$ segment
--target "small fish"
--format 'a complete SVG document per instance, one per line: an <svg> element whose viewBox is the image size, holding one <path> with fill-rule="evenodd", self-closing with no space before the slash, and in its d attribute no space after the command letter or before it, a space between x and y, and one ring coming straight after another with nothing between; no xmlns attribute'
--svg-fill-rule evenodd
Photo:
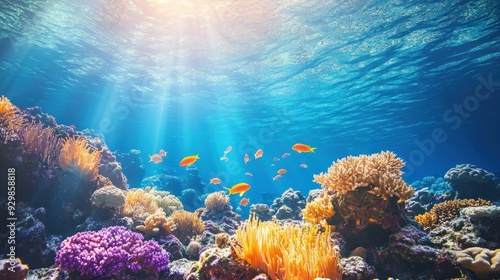
<svg viewBox="0 0 500 280"><path fill-rule="evenodd" d="M167 152L162 149L161 149L159 153L159 154L161 157L165 157L167 154Z"/></svg>
<svg viewBox="0 0 500 280"><path fill-rule="evenodd" d="M274 166L272 167L276 166L273 162L271 165L272 166Z"/></svg>
<svg viewBox="0 0 500 280"><path fill-rule="evenodd" d="M290 153L286 152L282 155L282 158L286 158L286 157L290 156Z"/></svg>
<svg viewBox="0 0 500 280"><path fill-rule="evenodd" d="M287 171L286 169L279 169L277 172L277 174L282 175L288 172Z"/></svg>
<svg viewBox="0 0 500 280"><path fill-rule="evenodd" d="M263 151L262 149L258 149L256 153L254 154L254 158L257 159L262 157L263 155Z"/></svg>
<svg viewBox="0 0 500 280"><path fill-rule="evenodd" d="M276 157L272 159L274 160L272 161L279 161L280 159Z"/></svg>
<svg viewBox="0 0 500 280"><path fill-rule="evenodd" d="M234 185L230 188L223 187L228 190L230 195L233 194L240 194L240 196L244 196L242 195L252 187L249 184L245 183L242 182Z"/></svg>
<svg viewBox="0 0 500 280"><path fill-rule="evenodd" d="M150 161L148 162L152 162L156 164L160 163L164 160L162 158L159 154L155 154L152 156L150 156Z"/></svg>
<svg viewBox="0 0 500 280"><path fill-rule="evenodd" d="M221 179L220 179L216 177L210 179L210 184L219 184L221 183Z"/></svg>
<svg viewBox="0 0 500 280"><path fill-rule="evenodd" d="M277 175L273 177L273 181L275 181L279 179L280 177L281 179L281 175Z"/></svg>
<svg viewBox="0 0 500 280"><path fill-rule="evenodd" d="M228 146L224 152L224 156L227 154L232 150L232 146Z"/></svg>
<svg viewBox="0 0 500 280"><path fill-rule="evenodd" d="M188 166L194 163L195 162L199 159L200 159L198 155L193 155L191 156L187 156L182 159L179 165L182 166Z"/></svg>
<svg viewBox="0 0 500 280"><path fill-rule="evenodd" d="M247 206L249 202L249 199L247 198L242 198L239 204L239 205L243 206Z"/></svg>
<svg viewBox="0 0 500 280"><path fill-rule="evenodd" d="M304 168L308 168L308 166L306 164L302 163L301 165L300 163L300 167Z"/></svg>
<svg viewBox="0 0 500 280"><path fill-rule="evenodd" d="M220 158L220 161L225 161L226 162L230 159L228 157L224 156Z"/></svg>
<svg viewBox="0 0 500 280"><path fill-rule="evenodd" d="M292 146L292 148L293 150L299 153L306 152L315 152L313 151L317 148L313 148L310 146L305 144L299 143L297 143Z"/></svg>
<svg viewBox="0 0 500 280"><path fill-rule="evenodd" d="M249 161L249 155L247 154L245 154L244 159L245 164L247 164Z"/></svg>
<svg viewBox="0 0 500 280"><path fill-rule="evenodd" d="M245 172L245 175L248 176L253 176L253 174L249 172Z"/></svg>

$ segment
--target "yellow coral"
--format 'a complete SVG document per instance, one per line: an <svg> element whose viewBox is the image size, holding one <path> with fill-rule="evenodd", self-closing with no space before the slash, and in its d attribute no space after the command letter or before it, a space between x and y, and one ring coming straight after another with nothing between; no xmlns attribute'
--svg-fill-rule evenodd
<svg viewBox="0 0 500 280"><path fill-rule="evenodd" d="M359 187L368 187L370 193L386 199L395 196L403 200L408 199L414 192L413 188L405 183L402 178L403 173L400 169L405 165L402 159L398 158L395 154L389 151L383 151L377 154L354 156L350 156L337 161L329 168L327 173L321 173L318 175L314 175L314 182L321 184L323 188L331 194L336 193L344 194L354 190Z"/></svg>
<svg viewBox="0 0 500 280"><path fill-rule="evenodd" d="M205 226L203 222L196 214L186 211L182 210L178 210L173 213L170 217L176 224L176 229L172 233L185 245L189 244L190 240L194 237L201 234L204 230Z"/></svg>
<svg viewBox="0 0 500 280"><path fill-rule="evenodd" d="M256 269L264 271L273 279L293 279L310 280L320 277L328 278L333 280L342 278L342 274L338 265L339 254L334 248L331 242L330 231L328 227L325 232L320 232L316 226L310 225L303 228L296 225L289 225L282 227L276 222L259 222L255 215L244 226L237 229L235 239L231 245L237 256L247 262Z"/></svg>
<svg viewBox="0 0 500 280"><path fill-rule="evenodd" d="M156 198L151 194L142 189L132 189L127 192L125 200L125 204L123 210L123 215L139 220L143 220L152 214L156 213L157 211L161 210L156 203Z"/></svg>
<svg viewBox="0 0 500 280"><path fill-rule="evenodd" d="M487 201L480 198L479 200L471 199L451 200L436 204L433 207L430 211L421 215L415 216L415 220L421 224L425 228L433 226L443 222L452 220L459 215L461 210L467 207L488 206L492 205L491 201Z"/></svg>
<svg viewBox="0 0 500 280"><path fill-rule="evenodd" d="M160 210L155 213L148 216L144 222L144 225L140 225L136 227L139 230L150 236L157 236L160 232L160 228L164 229L168 233L172 233L176 228L175 222L171 218L167 218L164 212Z"/></svg>
<svg viewBox="0 0 500 280"><path fill-rule="evenodd" d="M223 192L216 192L210 194L206 197L205 202L206 210L209 211L222 211L228 205L229 201L229 196L227 195Z"/></svg>
<svg viewBox="0 0 500 280"><path fill-rule="evenodd" d="M10 101L7 97L1 96L0 99L0 130L1 136L7 140L10 140L18 129L22 127L23 120L19 113L19 109L14 105Z"/></svg>
<svg viewBox="0 0 500 280"><path fill-rule="evenodd" d="M456 260L458 264L464 267L473 271L478 279L492 279L498 277L500 274L500 249L490 250L485 248L477 247L473 247L460 251L456 252Z"/></svg>
<svg viewBox="0 0 500 280"><path fill-rule="evenodd" d="M304 218L304 220L310 223L315 224L320 224L321 221L327 219L331 217L335 214L332 203L328 195L324 195L323 197L316 198L311 202L306 205L305 209L302 210L302 214Z"/></svg>
<svg viewBox="0 0 500 280"><path fill-rule="evenodd" d="M91 151L89 146L87 140L74 137L68 137L63 144L59 156L58 155L59 164L63 170L75 173L87 180L92 181L96 179L98 174L98 168L101 158L100 151Z"/></svg>
<svg viewBox="0 0 500 280"><path fill-rule="evenodd" d="M62 146L62 142L58 136L54 134L54 129L49 127L43 129L43 124L39 123L38 124L32 123L27 125L20 129L18 134L21 141L21 144L24 150L34 154L43 162L49 167L54 167L57 163L58 157Z"/></svg>

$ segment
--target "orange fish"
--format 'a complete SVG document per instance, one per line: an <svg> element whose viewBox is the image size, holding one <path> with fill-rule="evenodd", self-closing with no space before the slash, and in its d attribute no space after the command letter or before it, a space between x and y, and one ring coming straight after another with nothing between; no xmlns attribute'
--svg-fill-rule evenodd
<svg viewBox="0 0 500 280"><path fill-rule="evenodd" d="M245 172L245 175L248 176L253 176L253 174L249 172Z"/></svg>
<svg viewBox="0 0 500 280"><path fill-rule="evenodd" d="M263 151L262 149L258 149L256 153L254 154L254 158L257 159L262 157L263 155Z"/></svg>
<svg viewBox="0 0 500 280"><path fill-rule="evenodd" d="M232 150L232 146L228 146L224 152L224 156Z"/></svg>
<svg viewBox="0 0 500 280"><path fill-rule="evenodd" d="M249 161L249 155L247 154L245 154L244 159L245 164L247 164Z"/></svg>
<svg viewBox="0 0 500 280"><path fill-rule="evenodd" d="M193 155L191 156L187 156L182 159L179 165L182 166L188 166L194 163L195 162L199 159L200 159L198 155Z"/></svg>
<svg viewBox="0 0 500 280"><path fill-rule="evenodd" d="M282 158L286 158L286 157L290 156L290 153L286 152L282 155Z"/></svg>
<svg viewBox="0 0 500 280"><path fill-rule="evenodd" d="M292 148L293 150L299 153L306 152L315 152L313 151L317 148L313 148L308 145L300 143L297 143L292 146Z"/></svg>
<svg viewBox="0 0 500 280"><path fill-rule="evenodd" d="M228 190L230 195L239 193L241 197L242 195L252 187L249 184L245 183L239 183L234 185L230 188L224 188Z"/></svg>
<svg viewBox="0 0 500 280"><path fill-rule="evenodd" d="M281 175L277 175L273 177L273 181L275 181L279 179L280 177L281 179Z"/></svg>
<svg viewBox="0 0 500 280"><path fill-rule="evenodd" d="M249 202L249 199L247 198L242 198L239 204L239 205L243 206L247 206Z"/></svg>
<svg viewBox="0 0 500 280"><path fill-rule="evenodd" d="M225 156L224 156L220 158L220 161L224 161L226 162L230 159Z"/></svg>
<svg viewBox="0 0 500 280"><path fill-rule="evenodd" d="M288 172L287 171L286 169L279 169L277 172L277 174L282 175Z"/></svg>
<svg viewBox="0 0 500 280"><path fill-rule="evenodd" d="M300 163L300 167L304 168L308 168L308 166L306 164L302 163L301 165Z"/></svg>
<svg viewBox="0 0 500 280"><path fill-rule="evenodd" d="M162 158L159 154L155 154L152 156L150 156L150 161L148 162L152 162L156 164L160 163L164 160Z"/></svg>
<svg viewBox="0 0 500 280"><path fill-rule="evenodd" d="M167 154L167 152L162 149L161 149L159 153L159 154L161 157L165 157Z"/></svg>
<svg viewBox="0 0 500 280"><path fill-rule="evenodd" d="M210 184L219 184L221 183L221 179L220 179L216 177L210 179Z"/></svg>

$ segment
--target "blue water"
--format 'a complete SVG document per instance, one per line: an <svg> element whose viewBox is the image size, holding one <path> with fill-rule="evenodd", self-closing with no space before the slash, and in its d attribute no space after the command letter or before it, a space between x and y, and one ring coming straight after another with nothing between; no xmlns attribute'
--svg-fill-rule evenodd
<svg viewBox="0 0 500 280"><path fill-rule="evenodd" d="M312 182L312 175L327 170L333 161L346 156L392 150L408 163L405 178L409 183L428 175L442 175L455 164L472 163L492 172L500 171L500 2L494 0L464 1L447 0L443 1L266 1L169 1L165 0L97 1L26 1L0 2L0 91L20 107L40 106L61 124L74 124L79 129L91 128L104 135L107 145L114 151L141 150L147 173L154 174L159 167L148 162L148 155L164 149L169 153L161 166L175 168L181 177L186 171L177 165L182 157L199 153L200 159L196 164L205 182L218 175L227 187L244 180L253 186L248 196L257 203L262 192L281 193L289 187L305 192L320 186ZM274 158L291 151L291 146L299 141L318 148L315 153L294 154L271 165ZM265 150L263 158L243 164L243 154L253 155L258 148ZM279 168L286 168L289 172L276 182L271 179ZM228 145L234 146L227 163L219 160ZM253 178L243 175L247 171L253 173ZM309 168L299 168L305 162Z"/></svg>

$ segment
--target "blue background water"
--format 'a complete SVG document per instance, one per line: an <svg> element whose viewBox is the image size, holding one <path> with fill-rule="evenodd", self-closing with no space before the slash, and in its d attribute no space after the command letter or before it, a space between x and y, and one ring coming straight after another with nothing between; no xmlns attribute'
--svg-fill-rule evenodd
<svg viewBox="0 0 500 280"><path fill-rule="evenodd" d="M218 175L227 187L244 180L252 185L249 195L254 203L262 192L280 193L290 187L304 191L320 186L312 182L312 175L327 170L333 161L346 156L392 150L408 163L405 178L409 183L427 175L443 174L457 163L472 163L493 172L499 170L500 144L500 2L492 0L466 1L447 0L443 1L270 1L264 0L242 1L138 1L50 1L1 1L0 9L0 91L20 107L40 106L62 124L74 124L78 129L91 128L103 133L111 150L140 149L148 174L153 174L158 166L148 163L148 155L164 149L169 153L162 166L172 166L180 176L186 171L177 164L186 155L199 154L201 159L196 163L205 182ZM271 167L273 158L290 151L296 141L318 147L315 154L294 154ZM247 153L252 156L258 148L264 149L264 157L245 165L242 156ZM289 172L276 182L271 181L278 168L286 168ZM227 163L219 160L228 145L234 146ZM254 173L253 177L244 176L245 171ZM481 101L474 95L478 87ZM459 104L465 113L457 112ZM299 168L305 162L310 168Z"/></svg>

